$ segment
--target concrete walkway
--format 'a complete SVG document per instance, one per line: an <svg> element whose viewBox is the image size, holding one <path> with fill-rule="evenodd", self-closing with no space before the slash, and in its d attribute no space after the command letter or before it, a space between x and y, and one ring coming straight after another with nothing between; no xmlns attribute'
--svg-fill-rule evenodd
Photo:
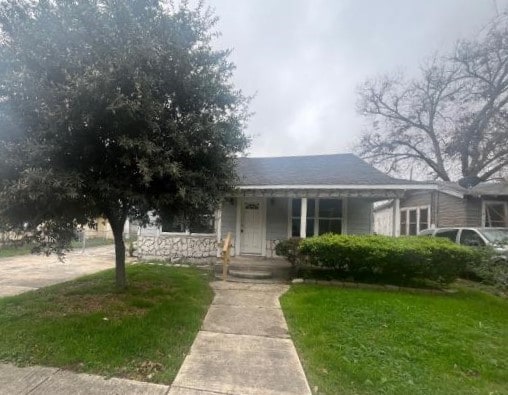
<svg viewBox="0 0 508 395"><path fill-rule="evenodd" d="M99 376L74 373L60 369L36 366L19 368L9 364L0 364L0 395L28 394L73 395L85 394L96 395L116 394L177 395L311 395L310 389L293 343L289 337L287 327L279 302L279 297L288 289L287 285L220 282L214 282L215 298L205 318L202 329L198 334L171 387L167 386L115 378L107 379Z"/></svg>
<svg viewBox="0 0 508 395"><path fill-rule="evenodd" d="M242 395L310 395L311 392L294 346L288 334L287 327L278 299L287 289L287 285L220 282L216 282L211 284L215 291L215 297L204 321L202 330L198 334L169 392L170 395L215 395L219 394Z"/></svg>
<svg viewBox="0 0 508 395"><path fill-rule="evenodd" d="M5 258L0 258L0 297L13 295L69 280L88 274L111 268L115 266L114 249L114 245L86 248L83 253L81 249L67 253L63 262L58 260L56 255L45 256L43 255L27 255Z"/></svg>
<svg viewBox="0 0 508 395"><path fill-rule="evenodd" d="M164 395L168 393L169 386L160 385L117 378L106 379L100 376L85 374L78 374L54 368L40 367L40 366L20 368L9 364L0 364L0 395L7 395L93 395Z"/></svg>

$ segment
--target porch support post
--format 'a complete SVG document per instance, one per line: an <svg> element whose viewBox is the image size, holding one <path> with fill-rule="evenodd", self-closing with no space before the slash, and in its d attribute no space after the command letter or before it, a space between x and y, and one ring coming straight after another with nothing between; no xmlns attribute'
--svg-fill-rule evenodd
<svg viewBox="0 0 508 395"><path fill-rule="evenodd" d="M220 258L221 254L221 249L220 245L222 236L222 202L219 207L215 212L215 220L214 224L217 237L217 246L218 244L217 253L217 257Z"/></svg>
<svg viewBox="0 0 508 395"><path fill-rule="evenodd" d="M300 238L306 238L307 215L307 198L301 198L301 207L300 234Z"/></svg>
<svg viewBox="0 0 508 395"><path fill-rule="evenodd" d="M392 219L393 217L392 230L392 235L395 237L400 236L400 198L395 198L393 204L393 212Z"/></svg>

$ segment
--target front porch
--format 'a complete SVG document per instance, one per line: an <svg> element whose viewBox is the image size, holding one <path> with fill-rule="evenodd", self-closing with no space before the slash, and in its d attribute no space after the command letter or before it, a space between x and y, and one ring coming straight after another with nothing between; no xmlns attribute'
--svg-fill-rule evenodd
<svg viewBox="0 0 508 395"><path fill-rule="evenodd" d="M403 195L403 191L396 189L377 188L367 189L327 189L323 188L291 189L260 189L242 189L234 196L226 198L216 216L217 239L222 241L229 231L233 237L232 256L257 256L271 258L276 257L275 248L278 242L293 237L306 238L326 233L357 234L369 234L373 232L373 203L380 200L397 199Z"/></svg>

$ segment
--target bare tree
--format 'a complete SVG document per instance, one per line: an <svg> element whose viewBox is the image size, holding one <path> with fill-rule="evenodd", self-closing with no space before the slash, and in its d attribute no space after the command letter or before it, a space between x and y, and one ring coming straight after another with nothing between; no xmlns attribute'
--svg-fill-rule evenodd
<svg viewBox="0 0 508 395"><path fill-rule="evenodd" d="M390 172L399 172L410 167L429 172L435 177L447 181L461 177L472 184L492 178L508 165L508 20L503 16L493 21L478 39L471 41L461 41L457 43L454 53L445 57L435 57L423 64L418 79L408 80L401 75L385 76L367 81L359 90L360 99L358 105L359 112L372 120L372 126L369 131L363 134L358 150L362 157Z"/></svg>

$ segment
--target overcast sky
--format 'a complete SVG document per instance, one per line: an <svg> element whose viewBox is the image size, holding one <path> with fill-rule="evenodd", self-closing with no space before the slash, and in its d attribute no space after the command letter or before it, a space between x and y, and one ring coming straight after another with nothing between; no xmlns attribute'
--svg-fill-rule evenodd
<svg viewBox="0 0 508 395"><path fill-rule="evenodd" d="M218 29L223 33L217 45L234 49L232 59L237 66L235 82L247 95L256 94L250 108L255 113L250 122L248 132L253 138L249 156L294 155L350 152L361 131L369 125L355 110L357 86L368 78L383 73L400 70L415 74L419 64L428 56L451 49L458 38L472 38L495 14L495 0L243 0L208 0L207 4L213 7L220 19ZM508 5L508 0L496 0L501 13Z"/></svg>

